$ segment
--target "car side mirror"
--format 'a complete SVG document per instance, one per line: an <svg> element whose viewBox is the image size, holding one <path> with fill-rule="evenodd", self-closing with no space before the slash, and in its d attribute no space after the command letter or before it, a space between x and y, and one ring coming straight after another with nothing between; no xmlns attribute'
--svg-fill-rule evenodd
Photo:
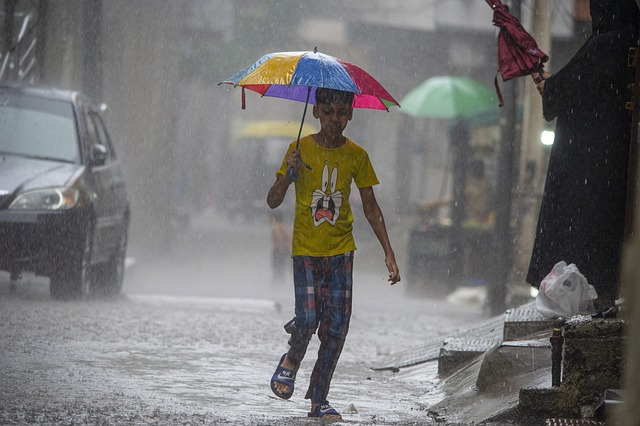
<svg viewBox="0 0 640 426"><path fill-rule="evenodd" d="M95 144L92 146L91 161L91 165L97 166L101 166L105 164L108 155L107 150L105 146L101 144Z"/></svg>

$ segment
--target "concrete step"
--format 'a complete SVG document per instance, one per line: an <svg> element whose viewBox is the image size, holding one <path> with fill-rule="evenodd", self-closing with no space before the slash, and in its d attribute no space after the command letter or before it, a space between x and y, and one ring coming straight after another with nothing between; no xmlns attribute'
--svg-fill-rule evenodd
<svg viewBox="0 0 640 426"><path fill-rule="evenodd" d="M535 301L516 308L507 310L505 314L497 316L470 328L463 329L446 338L428 342L418 347L394 354L381 360L372 369L377 370L394 370L431 361L438 360L438 374L448 374L471 359L484 353L504 341L514 341L539 337L540 332L551 332L555 320L547 320L539 314L535 307Z"/></svg>
<svg viewBox="0 0 640 426"><path fill-rule="evenodd" d="M384 370L390 370L396 372L401 368L417 365L423 363L437 360L439 356L442 339L436 339L434 340L430 340L420 346L396 353L386 357L377 362L371 369L381 371Z"/></svg>
<svg viewBox="0 0 640 426"><path fill-rule="evenodd" d="M375 370L394 370L426 362L438 360L438 370L452 368L468 359L478 355L499 343L502 333L503 316L497 316L476 326L460 330L448 338L432 340L419 347L395 354L380 361L376 366L371 367ZM446 368L439 365L442 363L446 364Z"/></svg>
<svg viewBox="0 0 640 426"><path fill-rule="evenodd" d="M530 384L534 375L539 384L551 385L551 345L548 338L543 337L538 339L504 342L487 352L483 360L476 382L477 388L483 392L491 392L510 393L517 396L520 389Z"/></svg>
<svg viewBox="0 0 640 426"><path fill-rule="evenodd" d="M503 316L497 316L476 326L465 329L450 337L445 339L440 350L440 355L438 361L438 371L439 375L443 375L448 374L463 366L467 362L501 343L503 331Z"/></svg>
<svg viewBox="0 0 640 426"><path fill-rule="evenodd" d="M551 331L556 320L552 319L547 319L538 313L534 301L516 308L508 309L504 316L504 322L503 341L513 341L526 338L541 331L547 330Z"/></svg>
<svg viewBox="0 0 640 426"><path fill-rule="evenodd" d="M501 340L500 336L490 336L488 337L455 337L445 339L440 350L438 361L438 375L442 376L450 373L463 366L474 358L483 354L495 346L499 345Z"/></svg>

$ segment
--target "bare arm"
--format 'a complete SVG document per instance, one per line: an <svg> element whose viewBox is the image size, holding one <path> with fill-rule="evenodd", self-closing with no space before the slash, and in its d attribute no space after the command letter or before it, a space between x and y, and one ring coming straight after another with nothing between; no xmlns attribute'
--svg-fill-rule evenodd
<svg viewBox="0 0 640 426"><path fill-rule="evenodd" d="M284 200L288 187L292 182L288 175L277 175L276 180L269 190L267 197L267 204L272 209L277 208ZM294 150L286 155L286 160L289 167L292 168L296 175L301 166L301 161L299 153L299 150Z"/></svg>
<svg viewBox="0 0 640 426"><path fill-rule="evenodd" d="M282 175L278 175L274 183L269 190L267 197L267 203L270 208L274 209L281 205L285 197L288 188L291 182L287 176Z"/></svg>
<svg viewBox="0 0 640 426"><path fill-rule="evenodd" d="M391 246L382 212L378 204L372 187L359 188L360 195L362 200L364 214L371 226L383 249L385 254L385 263L389 273L388 281L393 285L401 280L399 269L396 262L395 255Z"/></svg>

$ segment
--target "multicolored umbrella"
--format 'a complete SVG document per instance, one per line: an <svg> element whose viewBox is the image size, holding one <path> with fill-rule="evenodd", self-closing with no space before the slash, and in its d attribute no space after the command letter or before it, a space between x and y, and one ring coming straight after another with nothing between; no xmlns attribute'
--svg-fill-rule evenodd
<svg viewBox="0 0 640 426"><path fill-rule="evenodd" d="M342 60L319 52L315 47L313 51L289 52L278 52L265 55L256 62L241 70L219 84L229 84L242 87L242 108L245 109L245 89L249 89L262 95L305 102L304 110L296 144L298 148L308 104L315 104L315 92L317 88L335 89L355 93L353 107L384 110L388 111L390 106L400 105L377 81L361 68ZM295 179L291 168L290 178ZM305 167L310 168L304 161Z"/></svg>
<svg viewBox="0 0 640 426"><path fill-rule="evenodd" d="M355 94L353 108L386 109L394 105L398 106L398 102L372 77L368 73L356 66L340 59L315 51L287 52L281 52L266 54L254 63L231 76L220 84L231 84L235 86L241 86L243 90L243 110L245 106L244 88L248 89L258 93L263 96L275 97L315 104L315 89L320 87L351 92Z"/></svg>
<svg viewBox="0 0 640 426"><path fill-rule="evenodd" d="M498 61L499 65L498 72L502 77L504 81L538 72L542 76L543 65L550 57L539 49L535 40L523 27L518 19L511 14L508 7L499 0L484 0L494 10L493 24L500 28L498 39ZM494 83L501 107L504 104L496 76Z"/></svg>
<svg viewBox="0 0 640 426"><path fill-rule="evenodd" d="M480 111L495 108L496 97L490 88L470 78L454 76L436 76L426 80L406 94L401 101L403 106L401 111L415 117L453 119L464 117Z"/></svg>

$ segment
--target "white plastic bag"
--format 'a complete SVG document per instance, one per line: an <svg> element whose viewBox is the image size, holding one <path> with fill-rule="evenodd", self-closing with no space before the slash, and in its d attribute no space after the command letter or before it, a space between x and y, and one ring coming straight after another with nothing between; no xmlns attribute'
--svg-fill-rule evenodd
<svg viewBox="0 0 640 426"><path fill-rule="evenodd" d="M556 264L548 275L542 280L536 300L536 307L539 313L546 318L568 317L580 314L591 314L595 313L593 302L597 297L597 293L595 289L573 263L568 265L564 260Z"/></svg>

